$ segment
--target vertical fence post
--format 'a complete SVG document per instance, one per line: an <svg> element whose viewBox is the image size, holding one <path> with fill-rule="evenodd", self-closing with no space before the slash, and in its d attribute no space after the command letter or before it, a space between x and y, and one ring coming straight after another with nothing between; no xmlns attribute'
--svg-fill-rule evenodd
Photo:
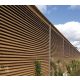
<svg viewBox="0 0 80 80"><path fill-rule="evenodd" d="M70 44L69 46L69 59L70 57Z"/></svg>
<svg viewBox="0 0 80 80"><path fill-rule="evenodd" d="M50 63L51 61L51 24L49 27L49 75L50 77L51 69Z"/></svg>
<svg viewBox="0 0 80 80"><path fill-rule="evenodd" d="M64 37L63 40L63 57L65 57L64 48Z"/></svg>

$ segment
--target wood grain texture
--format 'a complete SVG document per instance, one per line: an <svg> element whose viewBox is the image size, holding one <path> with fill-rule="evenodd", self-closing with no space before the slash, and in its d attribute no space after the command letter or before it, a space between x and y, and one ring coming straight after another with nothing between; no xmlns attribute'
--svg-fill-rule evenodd
<svg viewBox="0 0 80 80"><path fill-rule="evenodd" d="M22 76L28 75L26 76L31 76L35 75L35 61L38 60L40 61L41 65L41 74L45 76L49 75L50 71L49 70L51 66L49 66L50 64L49 59L53 60L56 59L71 58L75 58L80 57L80 55L77 49L61 34L47 19L48 18L45 18L35 6L17 5L11 6L8 5L4 6L0 6L0 75L3 76L13 76L17 75ZM51 51L50 55L52 56L49 56L49 29L51 25Z"/></svg>

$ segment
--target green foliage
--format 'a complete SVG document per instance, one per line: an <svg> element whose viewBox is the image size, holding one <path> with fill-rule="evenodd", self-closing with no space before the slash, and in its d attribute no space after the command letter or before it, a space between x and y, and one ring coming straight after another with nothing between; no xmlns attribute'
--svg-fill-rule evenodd
<svg viewBox="0 0 80 80"><path fill-rule="evenodd" d="M53 67L54 71L54 75L57 76L57 64L56 66L55 62L51 62L51 66Z"/></svg>
<svg viewBox="0 0 80 80"><path fill-rule="evenodd" d="M72 60L66 67L69 74L72 76L80 75L80 72L79 74L80 70L80 62L76 60Z"/></svg>
<svg viewBox="0 0 80 80"><path fill-rule="evenodd" d="M55 76L62 76L63 75L63 71L64 73L66 72L62 70L62 67L61 69L60 64L62 64L66 67L67 73L67 75L74 76L80 76L80 61L76 60L72 60L68 63L65 62L65 66L64 63L63 64L60 60L58 60L54 62L51 62L51 66L52 66L54 70L53 71Z"/></svg>
<svg viewBox="0 0 80 80"><path fill-rule="evenodd" d="M63 72L62 72L61 68L58 68L57 76L63 76Z"/></svg>
<svg viewBox="0 0 80 80"><path fill-rule="evenodd" d="M39 61L35 61L35 75L37 76L41 76L41 65Z"/></svg>
<svg viewBox="0 0 80 80"><path fill-rule="evenodd" d="M71 70L69 65L66 65L66 68L69 74L71 73Z"/></svg>
<svg viewBox="0 0 80 80"><path fill-rule="evenodd" d="M54 71L54 76L55 76L59 75L57 74L57 70Z"/></svg>
<svg viewBox="0 0 80 80"><path fill-rule="evenodd" d="M51 62L51 65L54 69L55 71L57 69L57 65L53 62Z"/></svg>
<svg viewBox="0 0 80 80"><path fill-rule="evenodd" d="M54 71L54 76L62 76L63 74L63 73L60 67L59 66L60 60L59 60L55 62L51 62L51 66L53 67ZM57 64L58 64L58 65L57 66Z"/></svg>
<svg viewBox="0 0 80 80"><path fill-rule="evenodd" d="M73 60L71 62L72 71L73 69L75 71L77 66L76 62L77 61Z"/></svg>

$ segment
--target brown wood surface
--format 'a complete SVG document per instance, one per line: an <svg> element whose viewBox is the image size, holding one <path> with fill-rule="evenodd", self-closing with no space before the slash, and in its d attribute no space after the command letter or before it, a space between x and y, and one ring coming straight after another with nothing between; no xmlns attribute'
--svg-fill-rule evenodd
<svg viewBox="0 0 80 80"><path fill-rule="evenodd" d="M80 55L78 51L63 35L51 24L50 23L39 11L35 6L17 5L18 6L9 6L5 5L7 6L0 6L0 75L8 75L12 76L17 75L23 76L26 75L28 76L35 75L35 63L33 63L37 60L39 60L41 64L41 71L42 75L46 76L49 75L50 71L49 70L50 64L49 64L50 59L49 61L50 57L53 61L53 59L68 58L76 58ZM52 56L49 56L49 30L50 24L51 26L51 51L50 55Z"/></svg>

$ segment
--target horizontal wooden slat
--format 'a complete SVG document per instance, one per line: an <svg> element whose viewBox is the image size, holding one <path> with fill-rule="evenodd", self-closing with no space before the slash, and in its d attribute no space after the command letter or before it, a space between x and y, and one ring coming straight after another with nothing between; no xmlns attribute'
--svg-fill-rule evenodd
<svg viewBox="0 0 80 80"><path fill-rule="evenodd" d="M6 71L7 71L7 70L0 72L0 75L35 75L35 63L33 63L37 60L36 59L40 60L42 64L43 69L42 71L43 75L48 75L49 73L49 66L48 68L49 62L49 55L48 57L49 53L49 27L43 22L42 21L35 13L28 8L28 6L0 6L1 15L0 16L0 66L2 66L6 68L8 67L8 72L4 72Z"/></svg>
<svg viewBox="0 0 80 80"><path fill-rule="evenodd" d="M35 75L35 61L38 60L40 61L41 65L41 71L42 75L46 76L49 75L50 71L49 72L50 67L52 71L52 66L50 66L50 62L49 61L56 59L56 60L61 59L68 58L66 59L73 58L78 58L76 57L80 56L78 50L72 45L70 43L55 27L50 24L50 23L34 6L18 5L14 6L8 5L4 6L0 6L0 75L11 75L9 76L18 75L22 76L26 75L31 76L31 75ZM50 35L49 31L51 25L51 45L49 45L50 36L48 35ZM49 48L50 50L51 53L49 53Z"/></svg>

